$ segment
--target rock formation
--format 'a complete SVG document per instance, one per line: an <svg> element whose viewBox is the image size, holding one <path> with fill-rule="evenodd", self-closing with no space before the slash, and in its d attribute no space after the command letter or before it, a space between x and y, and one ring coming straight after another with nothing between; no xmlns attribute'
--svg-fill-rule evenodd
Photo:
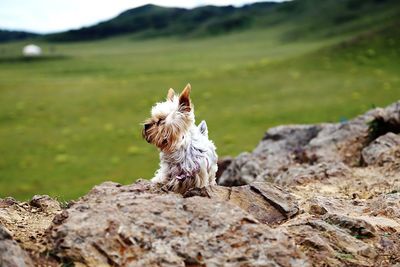
<svg viewBox="0 0 400 267"><path fill-rule="evenodd" d="M400 101L385 108L377 108L352 120L336 124L298 125L281 126L268 130L260 144L250 153L243 153L234 159L229 158L219 161L224 170L219 176L219 185L194 189L183 196L165 191L142 179L131 185L124 185L108 182L96 186L86 195L67 205L61 205L57 201L46 196L36 196L28 203L16 201L10 198L0 200L0 266L57 266L61 264L81 266L397 266L400 262Z"/></svg>

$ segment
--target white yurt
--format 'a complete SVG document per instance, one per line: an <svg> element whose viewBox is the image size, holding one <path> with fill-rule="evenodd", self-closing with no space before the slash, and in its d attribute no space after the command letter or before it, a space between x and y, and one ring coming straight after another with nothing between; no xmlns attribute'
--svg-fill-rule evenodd
<svg viewBox="0 0 400 267"><path fill-rule="evenodd" d="M37 57L42 55L42 49L38 46L33 44L29 44L24 47L22 52L25 57Z"/></svg>

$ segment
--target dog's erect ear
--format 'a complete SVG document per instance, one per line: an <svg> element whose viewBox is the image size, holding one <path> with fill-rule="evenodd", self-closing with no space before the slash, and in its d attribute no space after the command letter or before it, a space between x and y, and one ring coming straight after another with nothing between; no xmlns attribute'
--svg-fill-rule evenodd
<svg viewBox="0 0 400 267"><path fill-rule="evenodd" d="M206 122L203 120L198 126L199 129L201 134L207 137L208 137L208 128Z"/></svg>
<svg viewBox="0 0 400 267"><path fill-rule="evenodd" d="M173 99L175 95L175 92L171 87L168 91L167 96L167 100L173 101Z"/></svg>
<svg viewBox="0 0 400 267"><path fill-rule="evenodd" d="M190 102L190 97L191 85L189 84L188 83L182 92L179 97L179 105L181 110L184 111L189 112L191 111Z"/></svg>

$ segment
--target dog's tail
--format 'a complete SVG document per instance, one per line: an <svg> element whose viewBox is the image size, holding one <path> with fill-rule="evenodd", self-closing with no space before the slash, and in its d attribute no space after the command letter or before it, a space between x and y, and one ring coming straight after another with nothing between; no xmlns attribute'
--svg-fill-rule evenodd
<svg viewBox="0 0 400 267"><path fill-rule="evenodd" d="M208 128L206 123L203 119L203 122L202 120L198 126L199 129L201 134L207 137L208 137Z"/></svg>

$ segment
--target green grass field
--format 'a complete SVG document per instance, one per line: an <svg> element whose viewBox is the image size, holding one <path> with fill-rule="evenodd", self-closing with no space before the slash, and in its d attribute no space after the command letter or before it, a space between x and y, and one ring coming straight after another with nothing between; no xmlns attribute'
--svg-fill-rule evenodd
<svg viewBox="0 0 400 267"><path fill-rule="evenodd" d="M331 38L299 39L290 42L282 40L280 26L266 30L252 30L214 37L195 39L167 38L140 40L127 36L93 42L61 44L40 43L49 57L38 60L23 60L17 56L25 42L17 42L0 45L0 197L11 196L24 200L35 194L48 194L64 200L73 199L85 194L92 186L107 180L129 184L140 178L151 178L158 165L158 151L141 138L141 122L148 117L152 104L163 100L169 87L181 90L189 81L192 85L192 97L198 122L203 119L207 120L211 139L215 142L220 156L237 154L254 148L267 129L280 124L336 122L350 118L375 106L383 106L400 99L400 44L398 27L390 27L383 31L373 31L361 38L353 39L350 34Z"/></svg>

